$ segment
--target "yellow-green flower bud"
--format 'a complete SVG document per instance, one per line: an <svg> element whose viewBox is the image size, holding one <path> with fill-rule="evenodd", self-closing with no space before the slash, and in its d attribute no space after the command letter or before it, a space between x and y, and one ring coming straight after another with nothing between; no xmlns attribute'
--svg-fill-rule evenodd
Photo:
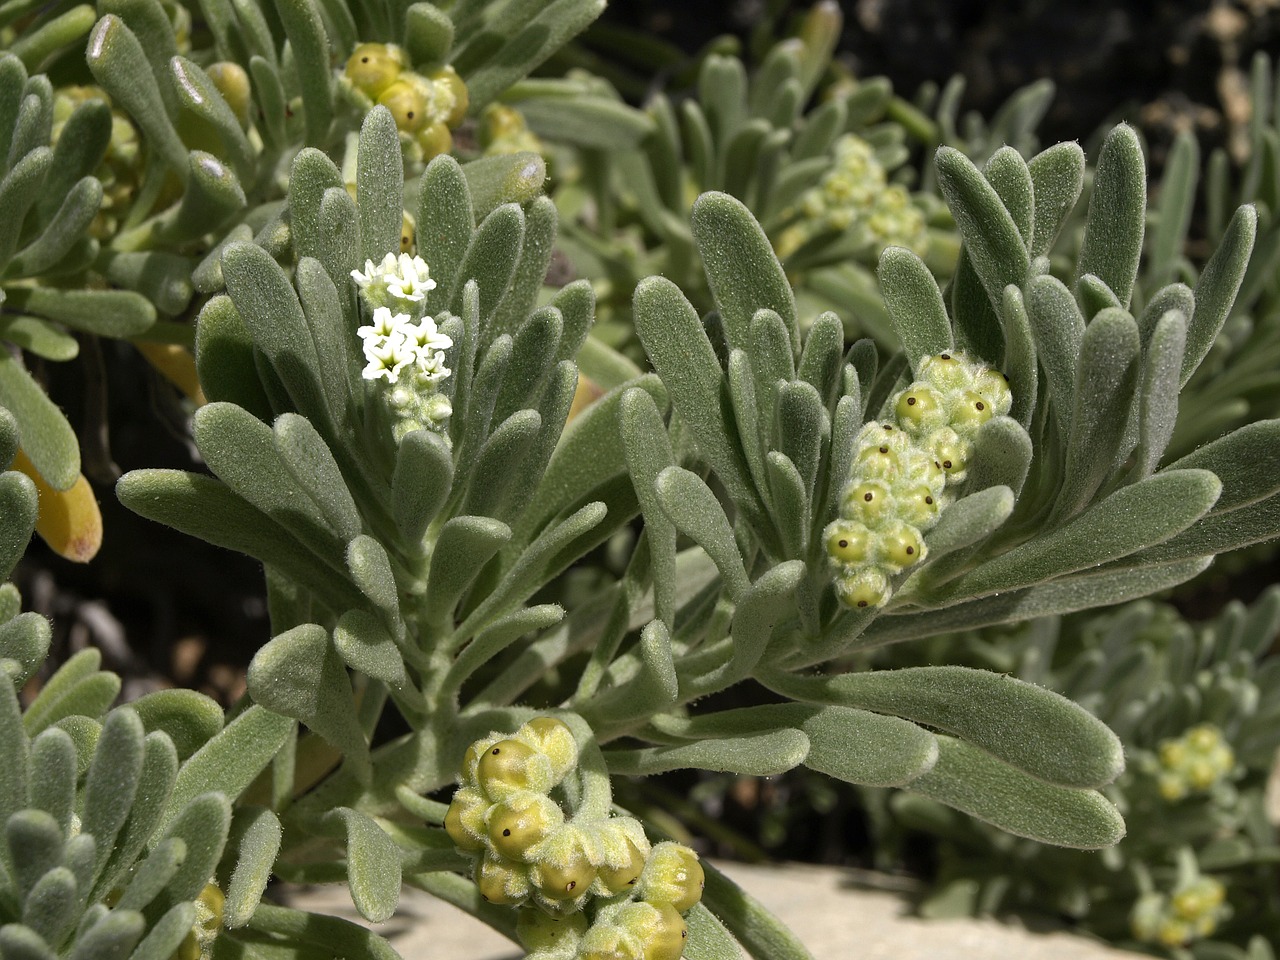
<svg viewBox="0 0 1280 960"><path fill-rule="evenodd" d="M602 862L598 866L598 879L610 895L619 893L632 887L638 881L651 847L638 821L625 817L612 817L600 825L596 833L603 853Z"/></svg>
<svg viewBox="0 0 1280 960"><path fill-rule="evenodd" d="M527 951L543 951L558 957L573 958L578 945L589 926L586 915L582 912L559 915L552 915L538 908L525 908L520 911L517 921L517 936Z"/></svg>
<svg viewBox="0 0 1280 960"><path fill-rule="evenodd" d="M486 822L492 802L477 788L465 786L455 791L445 818L445 828L458 847L466 851L475 852L483 848L486 834Z"/></svg>
<svg viewBox="0 0 1280 960"><path fill-rule="evenodd" d="M651 851L637 886L638 897L650 903L669 903L680 913L685 913L701 899L705 875L696 853L686 846L670 841L656 844Z"/></svg>
<svg viewBox="0 0 1280 960"><path fill-rule="evenodd" d="M531 878L538 892L553 906L557 903L585 898L588 889L597 878L597 868L588 854L585 839L580 828L566 823L530 852L529 857L534 863L531 872Z"/></svg>
<svg viewBox="0 0 1280 960"><path fill-rule="evenodd" d="M888 487L883 482L871 480L854 485L845 492L843 515L850 519L854 519L875 530L895 513L894 499Z"/></svg>
<svg viewBox="0 0 1280 960"><path fill-rule="evenodd" d="M251 100L251 84L247 72L236 62L220 61L209 65L206 69L209 78L242 124L247 124Z"/></svg>
<svg viewBox="0 0 1280 960"><path fill-rule="evenodd" d="M941 394L933 388L925 384L917 382L899 393L893 402L894 409L899 425L905 430L917 436L927 434L947 422L946 408Z"/></svg>
<svg viewBox="0 0 1280 960"><path fill-rule="evenodd" d="M371 99L376 100L399 78L405 66L403 55L396 46L380 43L363 43L358 45L347 62L345 69L346 78L358 89Z"/></svg>
<svg viewBox="0 0 1280 960"><path fill-rule="evenodd" d="M578 748L573 733L566 724L557 719L549 717L538 717L525 723L514 735L550 760L554 778L557 783L571 770L576 766L578 758Z"/></svg>
<svg viewBox="0 0 1280 960"><path fill-rule="evenodd" d="M443 122L451 129L460 125L467 113L469 105L469 94L465 83L453 67L447 65L427 75L437 90L437 101Z"/></svg>
<svg viewBox="0 0 1280 960"><path fill-rule="evenodd" d="M902 464L899 455L887 444L868 445L861 448L857 455L853 469L860 478L890 480L901 472Z"/></svg>
<svg viewBox="0 0 1280 960"><path fill-rule="evenodd" d="M428 162L437 156L448 154L453 148L453 138L449 128L441 120L428 123L415 134L415 141L421 151L423 162Z"/></svg>
<svg viewBox="0 0 1280 960"><path fill-rule="evenodd" d="M502 860L490 854L486 854L475 868L475 882L482 897L490 903L502 905L515 905L523 902L529 894L529 881L526 871L514 864Z"/></svg>
<svg viewBox="0 0 1280 960"><path fill-rule="evenodd" d="M952 429L945 427L933 432L927 441L935 459L946 476L948 483L957 483L963 480L966 474L970 445L965 441Z"/></svg>
<svg viewBox="0 0 1280 960"><path fill-rule="evenodd" d="M1169 917L1160 924L1156 934L1156 941L1167 947L1176 947L1184 945L1192 939L1192 927L1184 921Z"/></svg>
<svg viewBox="0 0 1280 960"><path fill-rule="evenodd" d="M1171 905L1174 912L1179 918L1189 921L1197 921L1203 917L1213 915L1222 904L1225 898L1225 889L1221 883L1212 877L1202 877L1185 888L1174 893L1171 899Z"/></svg>
<svg viewBox="0 0 1280 960"><path fill-rule="evenodd" d="M931 486L920 484L898 494L895 498L898 505L898 514L901 519L919 529L928 529L936 523L941 507L940 498Z"/></svg>
<svg viewBox="0 0 1280 960"><path fill-rule="evenodd" d="M866 562L871 553L871 533L864 524L848 520L836 520L827 529L827 552L836 563L847 565L854 565Z"/></svg>
<svg viewBox="0 0 1280 960"><path fill-rule="evenodd" d="M835 590L842 603L852 608L882 607L888 600L891 593L887 578L884 572L877 567L868 566L862 568L852 575L835 581Z"/></svg>
<svg viewBox="0 0 1280 960"><path fill-rule="evenodd" d="M923 538L918 530L906 523L898 522L880 533L878 554L880 563L891 573L896 573L919 562L925 558L927 551Z"/></svg>
<svg viewBox="0 0 1280 960"><path fill-rule="evenodd" d="M680 914L670 902L654 903L642 901L625 905L613 918L617 925L643 944L644 960L680 960L688 937L688 927Z"/></svg>
<svg viewBox="0 0 1280 960"><path fill-rule="evenodd" d="M487 825L487 835L494 850L503 857L515 861L523 860L527 850L543 840L564 821L563 812L558 804L542 794L528 792L516 798L493 805L488 812Z"/></svg>
<svg viewBox="0 0 1280 960"><path fill-rule="evenodd" d="M400 238L400 252L408 254L412 252L414 244L415 234L415 223L412 217L406 211L402 217L402 226Z"/></svg>
<svg viewBox="0 0 1280 960"><path fill-rule="evenodd" d="M417 133L428 121L428 104L419 85L405 79L396 79L378 95L377 102L386 107L391 113L400 131L407 133Z"/></svg>
<svg viewBox="0 0 1280 960"><path fill-rule="evenodd" d="M994 411L989 401L976 391L964 391L957 398L951 411L950 424L958 433L971 435L994 416Z"/></svg>
<svg viewBox="0 0 1280 960"><path fill-rule="evenodd" d="M985 398L990 404L994 415L1006 415L1011 408L1012 396L1008 383L1008 379L1004 374L989 368L983 368L974 376L973 390Z"/></svg>
<svg viewBox="0 0 1280 960"><path fill-rule="evenodd" d="M476 779L486 794L496 800L504 799L520 791L529 790L541 793L550 789L553 780L550 761L525 743L512 738L506 738L490 745L480 757L476 767Z"/></svg>
<svg viewBox="0 0 1280 960"><path fill-rule="evenodd" d="M589 928L582 941L576 960L644 960L644 946L630 934L615 924L597 922Z"/></svg>

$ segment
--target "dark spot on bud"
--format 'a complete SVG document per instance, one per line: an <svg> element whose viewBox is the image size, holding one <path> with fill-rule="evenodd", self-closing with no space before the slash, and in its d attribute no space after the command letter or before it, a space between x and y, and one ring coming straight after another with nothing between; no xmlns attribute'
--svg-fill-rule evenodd
<svg viewBox="0 0 1280 960"><path fill-rule="evenodd" d="M1008 375L1002 372L1001 375L1006 382L1006 383L1010 383Z"/></svg>
<svg viewBox="0 0 1280 960"><path fill-rule="evenodd" d="M566 891L571 891L575 889L577 885L576 881L571 880L567 883L566 887Z"/></svg>
<svg viewBox="0 0 1280 960"><path fill-rule="evenodd" d="M845 539L841 539L838 543L839 548L844 548L848 547L848 541Z"/></svg>
<svg viewBox="0 0 1280 960"><path fill-rule="evenodd" d="M982 411L985 409L985 405L983 402L979 401L974 405L978 411Z"/></svg>
<svg viewBox="0 0 1280 960"><path fill-rule="evenodd" d="M869 492L864 495L864 502L871 502L874 498L873 493Z"/></svg>
<svg viewBox="0 0 1280 960"><path fill-rule="evenodd" d="M915 551L913 546L907 546L906 551L907 555L914 555Z"/></svg>
<svg viewBox="0 0 1280 960"><path fill-rule="evenodd" d="M368 63L369 61L369 57L367 56L363 56L361 62L364 63Z"/></svg>
<svg viewBox="0 0 1280 960"><path fill-rule="evenodd" d="M915 405L917 401L915 397L907 397L907 404L910 406Z"/></svg>
<svg viewBox="0 0 1280 960"><path fill-rule="evenodd" d="M952 468L952 460L945 460L942 465L944 469L948 469L948 470Z"/></svg>
<svg viewBox="0 0 1280 960"><path fill-rule="evenodd" d="M894 427L888 424L884 424L883 429L889 432L893 432Z"/></svg>
<svg viewBox="0 0 1280 960"><path fill-rule="evenodd" d="M638 877L636 877L628 881L628 885L634 885L638 882Z"/></svg>
<svg viewBox="0 0 1280 960"><path fill-rule="evenodd" d="M889 452L889 448L886 446L879 447L879 452L882 454L886 454Z"/></svg>
<svg viewBox="0 0 1280 960"><path fill-rule="evenodd" d="M936 460L933 462L935 463L935 467L938 467L940 470L942 465Z"/></svg>
<svg viewBox="0 0 1280 960"><path fill-rule="evenodd" d="M406 115L407 119L411 120L413 119L415 115L414 111L408 111Z"/></svg>
<svg viewBox="0 0 1280 960"><path fill-rule="evenodd" d="M941 360L950 360L951 356L945 353L940 355Z"/></svg>
<svg viewBox="0 0 1280 960"><path fill-rule="evenodd" d="M683 929L682 929L681 933L682 939L684 939L688 937L688 932L687 928Z"/></svg>
<svg viewBox="0 0 1280 960"><path fill-rule="evenodd" d="M935 502L931 495L925 497L925 502L927 505L931 505Z"/></svg>
<svg viewBox="0 0 1280 960"><path fill-rule="evenodd" d="M496 747L494 747L491 751L491 755L499 755L500 751L500 748Z"/></svg>
<svg viewBox="0 0 1280 960"><path fill-rule="evenodd" d="M503 836L508 838L511 834L511 829L507 828L503 830Z"/></svg>
<svg viewBox="0 0 1280 960"><path fill-rule="evenodd" d="M863 600L861 600L857 602L857 606L861 608L867 606L867 601Z"/></svg>

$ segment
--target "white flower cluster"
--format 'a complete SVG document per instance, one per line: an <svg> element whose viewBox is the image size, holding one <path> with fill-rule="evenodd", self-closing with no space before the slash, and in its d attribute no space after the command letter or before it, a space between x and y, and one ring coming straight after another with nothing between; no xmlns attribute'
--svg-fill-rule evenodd
<svg viewBox="0 0 1280 960"><path fill-rule="evenodd" d="M351 274L367 301L374 307L384 306L393 301L389 299L419 303L425 300L427 293L436 287L436 282L429 278L427 264L420 257L402 253L398 255L388 252L379 264L375 265L372 260L366 260L365 271L353 270Z"/></svg>
<svg viewBox="0 0 1280 960"><path fill-rule="evenodd" d="M374 310L373 324L360 327L357 331L363 341L363 352L367 364L362 372L366 380L384 379L393 384L398 381L402 372L408 368L423 385L438 383L452 373L445 363L444 351L453 346L452 338L439 332L433 318L425 316L415 324L407 313L392 314L388 307L379 307Z"/></svg>

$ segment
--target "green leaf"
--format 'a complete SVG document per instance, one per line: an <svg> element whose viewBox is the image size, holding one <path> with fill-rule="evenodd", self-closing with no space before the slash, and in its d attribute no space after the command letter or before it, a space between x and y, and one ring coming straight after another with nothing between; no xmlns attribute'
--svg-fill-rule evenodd
<svg viewBox="0 0 1280 960"><path fill-rule="evenodd" d="M262 903L249 921L248 929L286 938L288 942L299 943L315 946L350 960L402 960L385 940L363 927L341 918L307 913Z"/></svg>
<svg viewBox="0 0 1280 960"><path fill-rule="evenodd" d="M537 300L551 264L558 223L557 209L553 201L546 197L536 197L525 206L525 231L519 260L510 286L489 321L491 329L501 331L527 328L529 324L521 325ZM523 352L518 349L516 355L517 363ZM555 340L559 340L560 332L557 331Z"/></svg>
<svg viewBox="0 0 1280 960"><path fill-rule="evenodd" d="M652 374L646 374L613 389L576 417L565 429L534 497L534 507L529 511L527 527L530 531L538 529L553 517L580 504L606 481L625 472L627 467L623 436L618 429L618 419L624 396L631 390L641 390L651 398L657 409L665 409L667 397L661 380Z"/></svg>
<svg viewBox="0 0 1280 960"><path fill-rule="evenodd" d="M784 729L799 729L810 739L810 749L803 765L845 782L869 786L903 786L931 768L939 755L935 737L915 724L899 718L838 705L823 706L789 702L715 712L691 718L655 717L652 724L664 735L673 734L686 739L704 739ZM774 684L775 675L769 674L761 682L782 693L789 684L809 682L785 677Z"/></svg>
<svg viewBox="0 0 1280 960"><path fill-rule="evenodd" d="M474 216L481 221L501 205L509 203L525 204L542 194L547 175L545 160L537 153L524 151L513 154L491 156L470 161L461 168L470 193L470 204L474 204Z"/></svg>
<svg viewBox="0 0 1280 960"><path fill-rule="evenodd" d="M126 707L111 712L104 723L84 787L84 803L81 823L82 831L94 837L97 847L95 875L101 873L112 851L117 835L127 820L138 788L144 757L144 731L141 721L135 712Z"/></svg>
<svg viewBox="0 0 1280 960"><path fill-rule="evenodd" d="M1035 203L1032 178L1026 162L1015 148L1005 145L998 149L987 161L983 169L983 174L994 189L1014 221L1025 245L1029 248L1033 240L1034 216Z"/></svg>
<svg viewBox="0 0 1280 960"><path fill-rule="evenodd" d="M185 181L188 174L188 152L168 117L158 84L143 47L137 37L121 19L113 14L108 14L98 21L90 36L86 56L89 68L97 82L111 95L113 102L125 110L142 131L149 145L179 178Z"/></svg>
<svg viewBox="0 0 1280 960"><path fill-rule="evenodd" d="M0 928L0 950L7 959L18 960L58 960L57 955L47 945L38 933L21 924L7 924Z"/></svg>
<svg viewBox="0 0 1280 960"><path fill-rule="evenodd" d="M1076 283L1088 273L1098 277L1115 293L1122 307L1128 307L1136 278L1142 247L1146 215L1146 180L1145 161L1137 135L1129 125L1119 124L1109 132L1103 144L1095 174L1084 238L1075 273Z"/></svg>
<svg viewBox="0 0 1280 960"><path fill-rule="evenodd" d="M730 347L746 347L751 319L761 309L771 309L781 317L789 333L793 352L799 353L800 344L794 295L768 239L746 206L729 194L705 193L695 202L691 214L692 231L704 263L709 285L719 310Z"/></svg>
<svg viewBox="0 0 1280 960"><path fill-rule="evenodd" d="M909 250L899 247L887 247L880 256L878 274L881 292L896 332L913 370L917 368L922 357L943 353L953 348L951 325L941 291L922 260Z"/></svg>
<svg viewBox="0 0 1280 960"><path fill-rule="evenodd" d="M77 438L58 408L50 400L22 366L6 349L0 353L0 406L7 408L17 423L24 451L43 478L55 489L66 490L74 484L80 475L80 461Z"/></svg>
<svg viewBox="0 0 1280 960"><path fill-rule="evenodd" d="M366 115L360 130L357 166L357 197L359 212L359 235L361 239L361 260L372 260L376 265L388 253L399 253L403 217L403 188L404 176L400 145L400 135L390 111L384 106L378 105Z"/></svg>
<svg viewBox="0 0 1280 960"><path fill-rule="evenodd" d="M179 838L186 844L186 856L164 890L163 901L170 905L195 899L213 876L228 837L231 818L231 804L222 793L213 792L199 795L183 806L165 828L160 837L160 843L169 838Z"/></svg>
<svg viewBox="0 0 1280 960"><path fill-rule="evenodd" d="M1017 499L1008 486L990 485L951 504L942 513L937 525L925 535L928 552L927 560L931 561L984 540L997 530L1011 515Z"/></svg>
<svg viewBox="0 0 1280 960"><path fill-rule="evenodd" d="M182 56L171 55L164 68L170 88L176 95L176 103L186 122L202 132L199 140L218 142L218 155L231 162L239 177L247 181L256 174L254 150L234 113L214 83L201 67ZM161 16L167 26L167 19L161 11ZM201 144L213 148L212 142Z"/></svg>
<svg viewBox="0 0 1280 960"><path fill-rule="evenodd" d="M1086 325L1075 299L1065 285L1055 277L1044 275L1030 279L1027 288L1026 307L1038 357L1045 376L1060 436L1065 440L1071 432L1071 413L1075 400L1075 385L1077 377L1077 361L1081 352Z"/></svg>
<svg viewBox="0 0 1280 960"><path fill-rule="evenodd" d="M759 577L740 597L735 596L736 609L731 625L732 653L728 662L704 681L695 681L697 685L717 688L730 685L749 676L762 657L771 638L773 627L789 612L794 609L794 596L805 576L806 569L803 561L793 560L775 566Z"/></svg>
<svg viewBox="0 0 1280 960"><path fill-rule="evenodd" d="M146 858L137 865L120 895L117 906L124 909L143 910L161 893L186 859L186 842L179 838L171 837L155 845Z"/></svg>
<svg viewBox="0 0 1280 960"><path fill-rule="evenodd" d="M246 925L259 905L271 876L273 866L281 845L282 833L281 823L272 811L264 808L244 808L238 811L234 825L239 836L238 855L227 888L223 922L228 929L236 929Z"/></svg>
<svg viewBox="0 0 1280 960"><path fill-rule="evenodd" d="M253 340L242 318L228 296L214 296L202 309L197 320L195 350L197 371L203 391L209 400L235 403L263 420L270 420L271 407L255 369Z"/></svg>
<svg viewBox="0 0 1280 960"><path fill-rule="evenodd" d="M68 868L59 866L48 870L35 883L26 895L21 916L22 923L38 933L48 942L60 943L74 926L79 910L75 876Z"/></svg>
<svg viewBox="0 0 1280 960"><path fill-rule="evenodd" d="M154 323L156 318L154 307L143 297L130 291L82 290L66 290L48 287L8 288L7 307L49 318L81 331L109 337L127 337L142 333Z"/></svg>
<svg viewBox="0 0 1280 960"><path fill-rule="evenodd" d="M431 521L440 513L452 490L453 464L450 452L443 440L432 431L418 430L407 434L398 445L392 483L395 521L404 541L416 549L420 547Z"/></svg>
<svg viewBox="0 0 1280 960"><path fill-rule="evenodd" d="M653 582L655 615L671 630L675 621L676 561L676 529L662 510L655 486L658 475L675 462L672 446L656 402L648 392L636 387L623 392L618 410L619 429L628 468L643 513Z"/></svg>
<svg viewBox="0 0 1280 960"><path fill-rule="evenodd" d="M399 630L402 624L396 582L386 550L377 539L361 533L347 545L346 560L353 582L384 616L388 625Z"/></svg>
<svg viewBox="0 0 1280 960"><path fill-rule="evenodd" d="M130 956L128 960L165 960L177 951L196 923L196 911L194 903L184 902L174 905L154 924Z"/></svg>
<svg viewBox="0 0 1280 960"><path fill-rule="evenodd" d="M1179 378L1185 352L1187 332L1186 316L1178 310L1170 310L1157 321L1142 361L1138 418L1139 443L1137 453L1136 476L1140 479L1153 474L1173 435L1178 413ZM1224 493L1228 487L1224 481Z"/></svg>
<svg viewBox="0 0 1280 960"><path fill-rule="evenodd" d="M1061 528L1026 543L984 563L950 592L952 596L981 596L1031 585L1118 558L1168 539L1190 526L1213 506L1223 487L1217 478L1206 470L1166 470L1148 479L1120 489Z"/></svg>
<svg viewBox="0 0 1280 960"><path fill-rule="evenodd" d="M955 219L971 263L993 305L1000 304L1005 286L1011 283L1020 286L1026 278L1030 262L1026 246L1011 215L990 183L960 151L945 146L938 149L935 159L940 187Z"/></svg>
<svg viewBox="0 0 1280 960"><path fill-rule="evenodd" d="M38 517L38 495L33 482L26 475L10 470L0 475L0 534L0 576L7 578L25 551ZM3 648L5 656L11 656L8 641ZM7 638L16 635L6 634Z"/></svg>
<svg viewBox="0 0 1280 960"><path fill-rule="evenodd" d="M46 146L38 146L17 161L0 182L0 215L4 218L0 225L0 263L7 263L17 246L21 227L28 211L39 195L50 170L53 154ZM27 99L34 102L34 96Z"/></svg>
<svg viewBox="0 0 1280 960"><path fill-rule="evenodd" d="M478 283L480 316L488 319L512 282L524 240L525 220L522 209L514 204L504 204L489 214L479 226L458 268L450 308L451 313L460 314L463 309L463 285L471 279ZM488 344L493 338L490 331L482 330L481 345Z"/></svg>
<svg viewBox="0 0 1280 960"><path fill-rule="evenodd" d="M67 835L75 813L77 770L76 745L64 731L55 728L44 731L31 742L31 769L40 773L30 781L29 803L31 808L41 810L52 816L62 832Z"/></svg>
<svg viewBox="0 0 1280 960"><path fill-rule="evenodd" d="M0 658L4 658L3 669L7 671L12 682L23 684L34 675L47 656L51 640L51 628L49 620L39 614L33 612L18 615L0 624ZM4 504L3 489L4 483L0 479L0 509Z"/></svg>
<svg viewBox="0 0 1280 960"><path fill-rule="evenodd" d="M68 955L69 960L127 960L146 929L146 923L142 915L137 912L117 909L110 912L76 937L74 946Z"/></svg>
<svg viewBox="0 0 1280 960"><path fill-rule="evenodd" d="M345 663L353 669L386 683L394 689L403 688L408 682L403 658L393 638L382 621L364 610L348 610L340 617L334 631L335 647Z"/></svg>
<svg viewBox="0 0 1280 960"><path fill-rule="evenodd" d="M1166 157L1164 173L1160 184L1155 227L1152 238L1146 281L1152 288L1172 281L1177 257L1183 252L1195 198L1195 191L1200 165L1198 141L1191 131L1183 130L1176 138Z"/></svg>
<svg viewBox="0 0 1280 960"><path fill-rule="evenodd" d="M247 678L248 689L255 701L272 711L300 721L341 751L363 778L367 776L369 768L368 744L358 721L353 693L344 665L334 649L327 631L316 624L304 624L276 636L257 652L249 667Z"/></svg>
<svg viewBox="0 0 1280 960"><path fill-rule="evenodd" d="M444 624L463 592L483 567L511 537L511 529L505 524L492 518L462 516L452 518L442 527L433 552L424 605L424 615L429 623Z"/></svg>
<svg viewBox="0 0 1280 960"><path fill-rule="evenodd" d="M1125 436L1125 427L1136 389L1141 348L1137 324L1126 311L1108 307L1099 313L1085 331L1081 345L1064 476L1050 523L1056 523L1075 514L1090 502L1112 469L1115 462L1129 452L1120 448Z"/></svg>
<svg viewBox="0 0 1280 960"><path fill-rule="evenodd" d="M289 719L255 705L248 708L205 744L182 765L160 822L161 828L198 795L217 790L231 799L237 798L253 781L272 759L293 731L293 722Z"/></svg>
<svg viewBox="0 0 1280 960"><path fill-rule="evenodd" d="M400 891L401 875L399 850L389 835L368 816L348 807L339 807L325 816L327 821L341 820L346 831L348 881L353 903L364 918L375 923L387 920L394 914Z"/></svg>
<svg viewBox="0 0 1280 960"><path fill-rule="evenodd" d="M454 39L454 25L450 16L430 2L412 3L405 12L405 48L409 55L410 62L419 70L425 73L441 65L446 61Z"/></svg>
<svg viewBox="0 0 1280 960"><path fill-rule="evenodd" d="M1260 500L1280 490L1280 420L1262 420L1242 427L1201 447L1170 465L1163 472L1190 469L1213 471L1222 484L1222 494L1214 505L1213 514L1223 513Z"/></svg>
<svg viewBox="0 0 1280 960"><path fill-rule="evenodd" d="M61 205L38 237L26 245L10 263L7 271L16 276L37 276L49 270L71 251L75 243L82 237L97 214L103 195L101 183L91 177L84 177L64 192Z"/></svg>
<svg viewBox="0 0 1280 960"><path fill-rule="evenodd" d="M1010 285L1005 290L1001 305L1000 320L1005 340L1003 367L1013 398L1010 415L1024 427L1030 424L1038 400L1039 378L1034 338L1021 289Z"/></svg>
<svg viewBox="0 0 1280 960"><path fill-rule="evenodd" d="M326 244L327 232L321 229L321 210L326 193L332 188L346 194L346 187L341 173L334 162L321 151L307 146L298 152L291 166L288 184L288 211L290 231L294 252L297 257L311 256L319 259ZM345 276L337 279L347 280Z"/></svg>
<svg viewBox="0 0 1280 960"><path fill-rule="evenodd" d="M685 916L689 932L688 944L683 954L686 960L741 960L742 952L740 947L721 922L703 903L696 903ZM798 954L803 958L806 954Z"/></svg>
<svg viewBox="0 0 1280 960"><path fill-rule="evenodd" d="M731 439L735 432L729 422L723 398L723 373L699 317L677 286L661 277L649 277L637 284L634 300L634 315L636 330L654 367L670 394L673 404L692 433L701 454L739 503L752 501L755 495L746 477L739 453Z"/></svg>
<svg viewBox="0 0 1280 960"><path fill-rule="evenodd" d="M355 338L351 334L351 325L344 316L343 297L322 263L304 256L299 260L295 275L300 301L317 357L321 391L325 397L328 417L316 421L317 428L324 428L327 422L334 424L332 431L333 437L341 437L354 431L352 409L360 404L355 398L363 398L364 385L357 373ZM350 281L344 273L337 280L344 293Z"/></svg>
<svg viewBox="0 0 1280 960"><path fill-rule="evenodd" d="M727 595L736 602L741 601L751 587L732 529L718 500L703 480L695 474L680 467L674 466L665 469L658 475L655 488L661 508L677 529L692 539L705 550L715 563L724 582Z"/></svg>
<svg viewBox="0 0 1280 960"><path fill-rule="evenodd" d="M320 12L313 0L275 0L274 4L294 55L293 59L302 96L307 144L311 146L325 146L333 115L332 74L330 68L329 47Z"/></svg>
<svg viewBox="0 0 1280 960"><path fill-rule="evenodd" d="M1237 209L1230 222L1218 248L1205 266L1195 287L1195 310L1188 323L1186 352L1182 364L1181 384L1186 383L1209 351L1229 314L1244 277L1252 252L1257 232L1258 214L1254 207L1245 205Z"/></svg>
<svg viewBox="0 0 1280 960"><path fill-rule="evenodd" d="M1059 846L1096 850L1116 843L1123 837L1126 829L1118 811L1098 792L1051 785L1008 766L986 753L961 741L939 736L940 756L933 769L910 784L910 790L962 811L1016 835Z"/></svg>
<svg viewBox="0 0 1280 960"><path fill-rule="evenodd" d="M766 733L722 738L673 747L656 747L631 750L606 750L604 754L612 775L650 775L678 769L692 768L757 776L773 776L795 767L804 761L810 749L809 737L797 730L777 730Z"/></svg>
<svg viewBox="0 0 1280 960"><path fill-rule="evenodd" d="M154 691L130 703L148 733L158 730L166 734L172 742L180 760L186 760L223 729L224 715L221 707L210 698L193 690L170 689Z"/></svg>
<svg viewBox="0 0 1280 960"><path fill-rule="evenodd" d="M361 533L362 525L361 515L329 448L309 420L296 414L286 413L276 419L272 429L273 442L281 463L301 491L301 497L318 508L327 527L335 532L342 541L350 541Z"/></svg>
<svg viewBox="0 0 1280 960"><path fill-rule="evenodd" d="M1081 707L1055 692L1003 675L959 666L941 666L860 672L831 677L790 679L769 684L782 694L809 701L853 707L897 716L948 732L1041 780L1072 787L1100 787L1113 781L1124 769L1123 747L1113 732Z"/></svg>
<svg viewBox="0 0 1280 960"><path fill-rule="evenodd" d="M1028 247L1031 258L1047 255L1063 224L1081 195L1084 180L1085 158L1080 146L1075 142L1059 143L1039 153L1029 161L1028 168L1033 182L1035 209L1033 238Z"/></svg>
<svg viewBox="0 0 1280 960"><path fill-rule="evenodd" d="M291 533L215 479L180 471L146 470L127 473L117 484L117 496L126 507L149 519L158 521L216 545L246 553L284 572L325 602L339 609L363 606L361 595L344 576L309 553L299 548Z"/></svg>
<svg viewBox="0 0 1280 960"><path fill-rule="evenodd" d="M143 743L143 760L134 801L129 812L127 821L111 846L107 860L96 881L95 889L99 897L118 887L128 875L158 824L167 800L174 785L178 769L178 758L172 743L163 732L154 732L146 736Z"/></svg>
<svg viewBox="0 0 1280 960"><path fill-rule="evenodd" d="M612 98L584 94L573 97L537 97L518 101L517 105L531 130L539 136L552 141L571 144L577 147L610 151L635 151L644 139L654 132L655 124L648 114Z"/></svg>

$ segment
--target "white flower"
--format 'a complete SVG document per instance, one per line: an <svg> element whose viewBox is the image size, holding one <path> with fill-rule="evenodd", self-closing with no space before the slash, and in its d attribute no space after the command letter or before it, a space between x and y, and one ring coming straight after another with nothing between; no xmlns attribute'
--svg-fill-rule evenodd
<svg viewBox="0 0 1280 960"><path fill-rule="evenodd" d="M361 375L368 380L384 378L390 383L396 382L402 369L416 360L415 352L398 331L389 336L383 337L367 337L364 341L363 348L364 356L368 362Z"/></svg>
<svg viewBox="0 0 1280 960"><path fill-rule="evenodd" d="M384 269L388 292L398 298L413 301L422 301L428 292L436 287L436 282L428 277L428 265L419 257L401 253L398 258L398 263L394 262ZM393 260L392 254L388 254L384 265Z"/></svg>
<svg viewBox="0 0 1280 960"><path fill-rule="evenodd" d="M380 307L375 309L372 324L358 328L357 333L366 340L373 338L387 338L402 330L408 325L409 317L403 314L392 314L389 308Z"/></svg>
<svg viewBox="0 0 1280 960"><path fill-rule="evenodd" d="M365 272L363 273L358 270L352 270L351 275L361 289L365 288L381 279L381 272L371 259L366 259Z"/></svg>

